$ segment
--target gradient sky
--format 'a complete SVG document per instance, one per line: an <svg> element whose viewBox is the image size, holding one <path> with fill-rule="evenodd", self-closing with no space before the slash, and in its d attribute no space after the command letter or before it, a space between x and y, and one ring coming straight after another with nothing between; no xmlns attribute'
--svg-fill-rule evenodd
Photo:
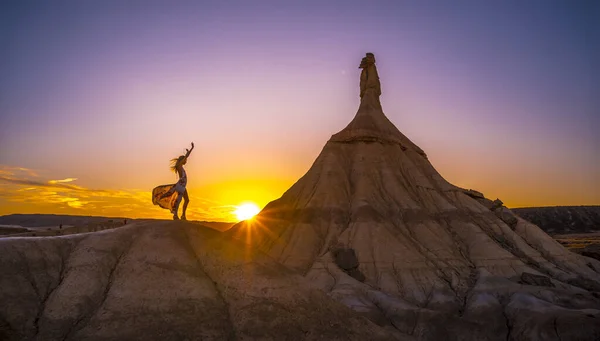
<svg viewBox="0 0 600 341"><path fill-rule="evenodd" d="M508 207L600 204L600 2L596 1L229 1L3 1L0 5L0 213L56 213L170 218L168 212L151 205L150 192L154 186L175 182L176 176L168 170L169 159L180 155L192 140L197 145L187 165L191 203L187 213L190 219L233 220L232 210L244 200L263 205L275 199L308 170L330 136L344 127L354 116L358 107L358 65L365 52L375 52L382 86L383 111L400 130L425 151L438 171L454 185L480 190L490 199L501 198Z"/></svg>

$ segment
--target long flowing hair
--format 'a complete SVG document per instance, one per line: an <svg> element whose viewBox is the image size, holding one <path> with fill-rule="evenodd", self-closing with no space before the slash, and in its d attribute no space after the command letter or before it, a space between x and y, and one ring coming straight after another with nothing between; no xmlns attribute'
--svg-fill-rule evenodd
<svg viewBox="0 0 600 341"><path fill-rule="evenodd" d="M182 166L182 163L186 156L182 155L177 158L174 158L169 161L171 161L171 165L170 167L173 172L177 173L177 169Z"/></svg>

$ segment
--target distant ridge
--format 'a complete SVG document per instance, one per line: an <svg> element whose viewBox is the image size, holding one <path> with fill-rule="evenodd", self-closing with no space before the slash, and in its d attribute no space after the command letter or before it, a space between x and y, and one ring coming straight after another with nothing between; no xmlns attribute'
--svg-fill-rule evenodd
<svg viewBox="0 0 600 341"><path fill-rule="evenodd" d="M19 225L25 227L29 227L50 226L63 224L64 225L78 225L83 224L104 222L108 220L124 220L133 221L133 219L122 217L83 216L73 215L42 214L11 214L9 215L0 216L0 224L5 225Z"/></svg>
<svg viewBox="0 0 600 341"><path fill-rule="evenodd" d="M127 220L127 222L142 221L150 221L171 220L169 219L139 218L136 219L124 217L111 217L95 216L73 215L43 214L12 214L8 215L0 216L0 225L18 225L24 227L38 227L57 226L61 224L76 226L101 223L106 222L111 220L116 222ZM225 230L234 225L236 223L230 222L198 221L193 221L197 223L220 230Z"/></svg>
<svg viewBox="0 0 600 341"><path fill-rule="evenodd" d="M515 208L511 210L518 215L543 229L546 233L553 234L586 233L600 231L600 204L593 206L566 206L544 207L537 207Z"/></svg>

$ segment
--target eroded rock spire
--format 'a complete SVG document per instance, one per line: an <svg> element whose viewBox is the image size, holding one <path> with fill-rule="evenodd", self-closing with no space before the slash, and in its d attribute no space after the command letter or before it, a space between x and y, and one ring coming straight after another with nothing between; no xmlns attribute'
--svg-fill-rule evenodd
<svg viewBox="0 0 600 341"><path fill-rule="evenodd" d="M360 77L360 97L363 98L367 90L372 91L373 95L377 96L377 97L381 95L381 88L378 75L377 69L375 63L376 62L374 54L369 52L362 59L361 63L359 67L362 71Z"/></svg>
<svg viewBox="0 0 600 341"><path fill-rule="evenodd" d="M362 60L358 68L362 69L360 77L360 94L361 100L357 113L351 122L343 129L331 137L330 142L337 142L348 143L355 142L376 142L390 144L399 144L404 150L408 149L426 157L425 153L398 130L390 120L385 116L380 102L381 88L374 54L369 52Z"/></svg>

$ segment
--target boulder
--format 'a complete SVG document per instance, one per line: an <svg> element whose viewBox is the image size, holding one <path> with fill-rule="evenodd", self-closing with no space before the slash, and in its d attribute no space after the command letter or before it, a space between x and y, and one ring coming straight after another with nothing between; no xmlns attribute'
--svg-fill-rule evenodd
<svg viewBox="0 0 600 341"><path fill-rule="evenodd" d="M359 263L354 250L352 249L342 248L334 251L334 255L336 264L342 269L347 271L358 267Z"/></svg>

